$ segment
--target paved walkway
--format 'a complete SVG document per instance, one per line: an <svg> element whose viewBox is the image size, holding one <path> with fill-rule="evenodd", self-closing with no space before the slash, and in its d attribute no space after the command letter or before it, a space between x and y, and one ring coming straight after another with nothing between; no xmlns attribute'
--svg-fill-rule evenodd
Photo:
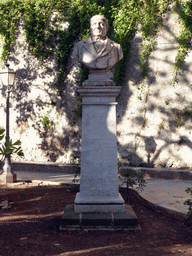
<svg viewBox="0 0 192 256"><path fill-rule="evenodd" d="M162 179L146 178L147 186L143 190L138 193L145 199L156 206L160 206L166 209L176 211L176 213L187 214L188 210L188 206L184 205L186 199L190 198L190 195L185 192L188 187L192 187L192 180L180 180ZM44 173L40 172L20 171L15 171L18 180L23 181L29 180L36 181L46 184L73 184L73 180L74 178L73 174L59 173Z"/></svg>

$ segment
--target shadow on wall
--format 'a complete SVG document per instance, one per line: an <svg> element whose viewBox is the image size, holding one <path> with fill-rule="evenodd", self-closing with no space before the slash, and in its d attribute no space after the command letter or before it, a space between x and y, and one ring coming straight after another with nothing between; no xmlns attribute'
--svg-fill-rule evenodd
<svg viewBox="0 0 192 256"><path fill-rule="evenodd" d="M176 88L172 87L170 76L171 71L161 67L171 66L173 69L173 62L170 56L172 51L177 49L176 40L175 36L169 26L163 24L162 27L169 35L173 39L174 43L168 42L166 48L163 49L163 56L157 54L158 50L158 36L162 40L166 40L164 33L160 33L157 37L155 48L147 64L147 74L145 79L141 81L140 72L139 55L142 41L141 36L136 34L131 44L130 56L127 62L125 81L122 86L121 92L117 99L118 103L117 110L117 127L123 125L125 131L117 133L118 141L118 150L121 158L126 160L130 165L139 166L148 166L153 167L160 154L170 145L185 145L191 149L191 139L186 134L182 135L178 133L179 140L171 140L171 133L177 132L178 128L185 125L185 130L191 130L192 110L191 112L192 101L186 101L185 95L177 93L176 89L183 83L191 91L191 82L188 75L190 71L190 63L186 62L182 64L185 72L182 72L182 76L178 76ZM69 151L73 151L73 158L80 158L80 141L81 119L77 120L75 112L77 97L75 79L72 75L78 72L78 67L71 76L66 78L62 93L58 94L54 89L54 82L56 74L55 58L50 58L46 64L40 67L38 61L28 53L23 54L22 50L16 47L10 60L18 69L16 77L16 82L11 95L14 111L17 112L16 117L16 123L20 130L20 135L24 132L25 128L31 125L41 139L41 143L37 142L38 148L46 153L48 161L54 162ZM156 134L151 130L147 130L151 125L151 120L147 120L158 114L161 116L163 121L159 122L158 128ZM123 136L131 136L133 141L122 143L120 139ZM140 139L144 142L143 150L146 151L142 154L137 150L140 146ZM68 75L74 67L74 63L70 62L68 68ZM156 145L158 139L164 140L164 144L160 146ZM162 92L168 89L171 93L162 97ZM6 88L2 87L1 94L5 98L5 94ZM163 97L164 104L158 102ZM169 152L174 156L174 152ZM143 158L145 153L146 159Z"/></svg>
<svg viewBox="0 0 192 256"><path fill-rule="evenodd" d="M135 150L129 150L134 147L133 146L132 144L125 144L124 146L120 146L123 151L125 156L121 156L122 161L126 163L127 163L131 166L144 167L157 167L156 160L158 160L159 155L166 149L171 146L175 146L173 147L178 148L185 146L189 148L190 149L192 149L192 143L187 137L183 136L181 136L179 140L175 140L175 141L167 139L164 139L164 143L162 147L157 148L156 140L158 140L158 138L150 136L151 137L146 137L138 135L139 139L144 141L146 143L144 143L146 154L147 161L144 161L144 159L138 156L136 147ZM169 161L168 156L167 154L167 158L164 159L164 161L158 164L158 167L168 167L168 168L172 167L173 163ZM180 157L176 151L169 149L169 153L179 161L182 161L182 157ZM182 166L186 168L188 167L186 166Z"/></svg>
<svg viewBox="0 0 192 256"><path fill-rule="evenodd" d="M56 70L56 66L54 57L50 58L47 62L40 66L38 60L34 57L25 49L17 46L13 49L13 53L9 60L11 67L17 71L14 86L10 96L11 98L11 107L13 111L13 115L9 117L15 120L14 127L10 127L20 134L14 136L20 137L22 144L23 145L28 143L21 140L29 140L29 144L31 140L36 141L36 149L42 150L46 156L48 161L54 162L58 160L60 156L64 156L69 151L73 151L71 158L80 157L80 151L79 147L80 143L80 135L76 132L80 129L79 125L80 121L77 120L75 112L77 96L76 89L77 85L74 84L74 72L69 78L67 77L61 93L58 93L55 88ZM2 97L6 99L6 89L5 86L0 91ZM69 63L68 74L70 73L70 69L71 63ZM30 159L29 152L26 152L26 154ZM28 151L30 151L30 145L27 146ZM28 131L28 134L25 138L24 136ZM78 73L78 66L75 72ZM31 131L35 129L35 133Z"/></svg>
<svg viewBox="0 0 192 256"><path fill-rule="evenodd" d="M171 167L171 163L165 157L163 162L159 160L160 153L167 152L167 156L182 162L186 161L178 153L181 147L186 146L186 148L191 149L192 139L190 135L192 116L192 102L190 98L191 90L191 61L183 62L183 68L184 72L176 76L176 83L174 87L172 84L174 63L178 45L176 36L172 31L169 25L163 23L161 30L157 35L154 49L147 63L147 73L145 79L142 80L140 76L141 72L139 61L139 55L142 41L140 33L137 33L131 44L130 56L127 62L126 75L120 94L117 99L118 103L117 110L117 137L119 157L128 164L134 166L143 166L154 167L158 163L164 167ZM175 152L172 146L176 147L179 150ZM191 52L192 48L191 46L188 51ZM184 128L184 133L180 128ZM166 30L166 34L162 31ZM173 134L177 134L176 138Z"/></svg>

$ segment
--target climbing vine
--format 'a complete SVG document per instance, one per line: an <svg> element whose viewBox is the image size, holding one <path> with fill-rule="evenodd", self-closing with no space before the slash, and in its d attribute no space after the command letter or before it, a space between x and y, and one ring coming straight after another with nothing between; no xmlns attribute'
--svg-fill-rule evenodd
<svg viewBox="0 0 192 256"><path fill-rule="evenodd" d="M8 59L13 47L15 43L17 29L19 24L22 24L26 37L26 42L31 53L42 63L51 55L55 54L57 63L57 77L55 81L56 88L61 91L67 70L66 69L70 54L76 41L84 39L89 36L89 30L88 26L91 16L98 14L102 14L108 19L110 28L107 35L119 43L120 43L123 49L124 57L120 62L116 64L113 78L117 85L121 85L123 81L125 73L125 63L129 55L130 46L130 42L134 35L138 29L142 34L142 45L140 53L141 79L146 76L148 59L154 47L156 34L161 23L161 15L168 7L172 0L77 0L72 0L68 1L64 0L2 0L0 3L0 13L1 17L0 26L0 33L2 40L2 52L1 59L4 63ZM190 37L192 29L192 5L191 1L176 0L181 21L181 29L178 38L179 45L178 52L175 62L175 75L180 70L182 62L187 52ZM63 24L66 20L69 25L66 30L57 24ZM87 69L82 69L82 79L86 79L87 75Z"/></svg>
<svg viewBox="0 0 192 256"><path fill-rule="evenodd" d="M2 53L1 59L4 61L6 60L10 53L13 46L15 42L15 33L21 17L22 9L20 3L19 5L19 1L14 1L8 0L10 1L1 1L0 6L0 14L1 18L0 27L0 34L3 38L1 39L3 40Z"/></svg>
<svg viewBox="0 0 192 256"><path fill-rule="evenodd" d="M177 78L177 77L180 73L182 69L182 65L185 58L187 54L188 48L190 43L192 31L192 2L190 1L184 1L178 0L177 2L176 11L178 12L180 21L180 29L179 34L177 38L178 43L179 43L177 56L176 56L174 65L173 80L173 85L175 85Z"/></svg>

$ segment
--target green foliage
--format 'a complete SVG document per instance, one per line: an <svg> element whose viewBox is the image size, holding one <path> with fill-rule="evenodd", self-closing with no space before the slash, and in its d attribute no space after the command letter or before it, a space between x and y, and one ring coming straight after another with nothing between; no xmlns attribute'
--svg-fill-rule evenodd
<svg viewBox="0 0 192 256"><path fill-rule="evenodd" d="M122 162L118 159L118 172L123 165Z"/></svg>
<svg viewBox="0 0 192 256"><path fill-rule="evenodd" d="M182 110L175 109L173 110L175 125L176 127L180 127L184 125L184 123L188 120L192 120L192 106L189 106Z"/></svg>
<svg viewBox="0 0 192 256"><path fill-rule="evenodd" d="M165 101L165 104L168 105L169 105L169 101Z"/></svg>
<svg viewBox="0 0 192 256"><path fill-rule="evenodd" d="M76 117L79 118L77 117L82 117L82 110L81 103L81 99L78 95L77 99L77 103L75 113L76 111Z"/></svg>
<svg viewBox="0 0 192 256"><path fill-rule="evenodd" d="M23 150L21 148L21 142L22 141L18 140L14 143L13 144L12 140L8 140L8 141L2 144L0 148L0 157L1 155L0 163L4 160L5 156L12 156L10 155L16 154L21 157L24 156ZM0 129L0 141L3 140L4 136L5 129L4 131L4 129Z"/></svg>
<svg viewBox="0 0 192 256"><path fill-rule="evenodd" d="M80 86L82 86L82 83L87 79L88 79L89 70L86 66L82 65L81 66L81 73Z"/></svg>
<svg viewBox="0 0 192 256"><path fill-rule="evenodd" d="M185 122L184 117L182 111L179 110L174 113L175 125L177 128L183 126L184 124L184 120Z"/></svg>
<svg viewBox="0 0 192 256"><path fill-rule="evenodd" d="M2 52L2 57L1 57L3 61L6 61L8 56L11 51L11 50L15 43L15 33L20 19L22 14L22 1L18 0L13 1L11 0L4 1L6 0L0 2L0 14L1 18L0 29L0 35L3 36L3 42L4 40Z"/></svg>
<svg viewBox="0 0 192 256"><path fill-rule="evenodd" d="M192 4L191 0L182 2L181 0L178 0L177 5L177 11L179 15L180 21L180 29L179 34L177 38L178 44L179 42L177 57L176 55L174 66L174 72L173 85L174 85L177 79L177 74L179 74L182 69L182 65L185 57L186 57L191 37L192 29Z"/></svg>
<svg viewBox="0 0 192 256"><path fill-rule="evenodd" d="M0 129L0 139L1 141L4 137L4 135L5 129Z"/></svg>
<svg viewBox="0 0 192 256"><path fill-rule="evenodd" d="M141 11L140 20L141 20L142 44L140 56L141 74L141 79L142 79L146 76L147 68L147 62L150 55L154 47L155 43L155 37L159 27L160 24L161 26L161 14L166 11L169 5L172 1L173 0L169 0L165 1L163 0L155 1L157 0L153 0L149 1L144 1L143 3L143 7Z"/></svg>
<svg viewBox="0 0 192 256"><path fill-rule="evenodd" d="M109 27L108 36L114 38L115 41L121 44L124 54L124 58L116 64L113 79L117 85L121 85L124 79L125 73L125 64L129 56L130 45L130 41L138 29L142 34L142 45L140 54L141 80L146 76L148 59L154 47L156 34L161 23L161 15L168 7L172 0L111 0L39 0L2 0L0 3L0 13L1 17L0 28L0 34L3 39L3 49L1 59L5 62L10 54L15 43L16 32L19 22L22 21L23 26L26 36L26 41L32 54L39 59L41 63L52 54L56 53L57 69L57 76L55 82L55 86L61 93L67 70L68 59L75 42L84 39L89 36L89 29L88 25L91 17L96 14L103 14L109 21ZM178 41L180 45L175 62L175 66L176 74L180 67L187 52L189 40L192 29L192 5L191 1L185 1L177 0L178 6L178 11L181 21L181 29L178 37ZM59 22L63 23L65 21L69 21L69 26L65 32L59 25L58 27ZM82 74L81 83L86 79L88 71L83 67Z"/></svg>
<svg viewBox="0 0 192 256"><path fill-rule="evenodd" d="M47 115L46 115L42 117L41 121L43 125L46 130L49 130L54 123L52 120L51 121Z"/></svg>
<svg viewBox="0 0 192 256"><path fill-rule="evenodd" d="M50 50L46 49L49 44L50 39L51 35L50 27L48 25L48 21L49 23L51 13L49 9L50 5L49 1L38 1L30 0L25 6L24 19L24 23L23 27L26 33L26 40L29 46L29 48L32 54L40 59L43 59L47 57L50 51Z"/></svg>
<svg viewBox="0 0 192 256"><path fill-rule="evenodd" d="M192 216L192 199L187 199L184 203L184 204L189 206L188 217ZM186 193L190 194L191 198L192 196L192 188L188 188L187 190L186 188Z"/></svg>
<svg viewBox="0 0 192 256"><path fill-rule="evenodd" d="M136 24L138 16L139 9L138 8L138 2L141 2L139 1L120 1L117 5L113 7L111 11L113 20L112 25L114 29L113 32L115 36L115 38L114 38L116 42L120 43L121 46L123 51L124 57L121 61L116 64L116 67L114 73L114 77L113 79L118 87L121 85L124 79L125 69L125 64L129 55L130 45L130 41L133 37L136 30Z"/></svg>
<svg viewBox="0 0 192 256"><path fill-rule="evenodd" d="M163 121L159 123L159 130L163 130L165 127L165 125Z"/></svg>
<svg viewBox="0 0 192 256"><path fill-rule="evenodd" d="M121 182L121 186L126 186L126 189L130 188L131 186L131 188L136 187L140 190L145 186L146 186L146 182L144 178L143 177L144 173L142 171L138 172L135 172L135 171L131 169L127 169L125 173L124 173L122 177L120 177Z"/></svg>
<svg viewBox="0 0 192 256"><path fill-rule="evenodd" d="M146 187L146 182L143 176L145 174L142 171L136 172L135 171L131 169L127 169L123 176L119 176L120 182L121 182L120 187L125 187L127 199L132 203L131 197L130 194L130 188L136 187L138 190L142 190L145 185Z"/></svg>
<svg viewBox="0 0 192 256"><path fill-rule="evenodd" d="M73 168L74 177L73 182L79 181L81 170L80 162L81 162L79 158L78 162Z"/></svg>

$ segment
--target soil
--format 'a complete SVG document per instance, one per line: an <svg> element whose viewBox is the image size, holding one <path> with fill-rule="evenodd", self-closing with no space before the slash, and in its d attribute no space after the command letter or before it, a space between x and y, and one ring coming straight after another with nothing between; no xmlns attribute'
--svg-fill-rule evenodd
<svg viewBox="0 0 192 256"><path fill-rule="evenodd" d="M0 185L0 202L8 200L8 209L0 209L0 256L6 256L51 255L59 256L76 255L116 255L152 256L183 255L192 255L192 228L189 226L184 226L182 222L156 212L146 207L136 198L132 206L139 220L141 231L119 231L115 232L109 231L91 231L83 230L67 232L59 231L58 227L60 218L66 205L73 204L78 188L73 185L58 185L46 186L39 184L31 183L17 184L17 183L8 186Z"/></svg>

